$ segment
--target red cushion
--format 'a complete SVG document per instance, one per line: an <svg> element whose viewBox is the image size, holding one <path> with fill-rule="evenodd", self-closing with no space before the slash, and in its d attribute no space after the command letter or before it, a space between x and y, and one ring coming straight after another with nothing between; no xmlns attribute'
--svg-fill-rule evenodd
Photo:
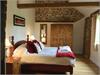
<svg viewBox="0 0 100 75"><path fill-rule="evenodd" d="M33 42L29 41L27 41L27 49L29 53L37 53L37 50Z"/></svg>
<svg viewBox="0 0 100 75"><path fill-rule="evenodd" d="M75 58L75 57L74 53L70 52L62 53L60 52L55 55L58 57L66 57Z"/></svg>

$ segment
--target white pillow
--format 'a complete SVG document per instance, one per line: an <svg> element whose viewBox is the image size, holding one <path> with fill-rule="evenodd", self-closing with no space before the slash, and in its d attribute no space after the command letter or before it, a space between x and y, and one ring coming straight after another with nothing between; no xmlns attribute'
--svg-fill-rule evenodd
<svg viewBox="0 0 100 75"><path fill-rule="evenodd" d="M43 43L39 41L41 48L44 49L44 47L45 47Z"/></svg>
<svg viewBox="0 0 100 75"><path fill-rule="evenodd" d="M27 51L26 44L21 44L23 45L18 46L14 51L12 56L15 57L22 57L25 53L26 55Z"/></svg>
<svg viewBox="0 0 100 75"><path fill-rule="evenodd" d="M37 51L38 53L42 51L41 50L40 46L36 43L34 43L34 44L37 49Z"/></svg>
<svg viewBox="0 0 100 75"><path fill-rule="evenodd" d="M70 47L68 46L60 46L60 48L59 52L72 52Z"/></svg>

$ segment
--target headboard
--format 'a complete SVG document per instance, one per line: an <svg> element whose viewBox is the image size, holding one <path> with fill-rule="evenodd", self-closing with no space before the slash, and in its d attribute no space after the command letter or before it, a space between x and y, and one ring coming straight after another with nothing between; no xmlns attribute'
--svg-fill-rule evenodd
<svg viewBox="0 0 100 75"><path fill-rule="evenodd" d="M29 35L27 35L27 40L21 40L15 43L14 40L14 36L11 36L11 43L14 47L15 50L19 45L26 43L28 40L29 42Z"/></svg>
<svg viewBox="0 0 100 75"><path fill-rule="evenodd" d="M13 52L18 46L20 46L22 44L27 43L26 47L29 53L37 53L37 49L33 43L34 42L29 41L29 35L27 35L27 40L21 40L15 43L14 42L14 36L12 36L12 41L11 42L14 48Z"/></svg>

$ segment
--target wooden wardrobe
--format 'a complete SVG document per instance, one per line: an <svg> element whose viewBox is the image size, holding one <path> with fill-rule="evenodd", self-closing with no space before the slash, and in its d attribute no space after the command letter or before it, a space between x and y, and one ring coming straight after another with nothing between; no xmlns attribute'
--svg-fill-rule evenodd
<svg viewBox="0 0 100 75"><path fill-rule="evenodd" d="M73 24L51 24L51 32L50 36L51 34L50 38L51 36L50 43L51 45L49 46L57 46L55 47L60 46L69 45L72 49L73 44L72 46L73 38Z"/></svg>

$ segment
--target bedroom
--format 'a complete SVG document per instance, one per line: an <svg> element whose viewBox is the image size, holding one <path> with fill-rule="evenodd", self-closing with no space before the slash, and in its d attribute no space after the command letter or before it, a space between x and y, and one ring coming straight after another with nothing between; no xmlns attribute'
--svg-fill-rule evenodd
<svg viewBox="0 0 100 75"><path fill-rule="evenodd" d="M14 42L16 42L20 40L25 40L27 35L34 35L34 37L38 40L40 40L40 24L46 24L47 26L47 45L45 46L49 46L51 45L50 42L51 42L50 39L50 28L51 24L55 24L53 25L60 24L64 25L67 24L72 24L73 26L73 37L72 35L73 41L72 40L73 45L73 52L76 54L82 54L84 51L84 30L85 18L90 16L91 14L92 13L98 10L99 8L100 10L99 6L89 7L90 8L84 7L78 7L74 8L76 9L84 15L84 17L79 20L75 22L36 22L35 18L36 18L35 14L36 16L35 8L26 8L20 9L22 8L17 8L17 0L7 0L7 12L6 27L6 39L9 39L9 36L14 36ZM99 47L97 51L92 49L91 50L90 57L88 58L98 66L100 67L100 63L99 65L100 60L98 60L100 52L100 51ZM25 18L25 27L19 26L15 26L13 23L13 19L14 21L13 15L17 15ZM25 0L21 0L23 4L24 1L25 3ZM26 1L27 3L28 1L26 0ZM64 11L63 8L62 11ZM72 1L74 0L69 0ZM79 1L81 0L76 0ZM95 1L95 0L91 0L94 1ZM40 12L39 14L41 15ZM31 1L33 0L29 0ZM50 13L49 15L51 15ZM84 54L83 56L85 56ZM86 57L88 57L87 55ZM97 0L98 1L100 0Z"/></svg>

